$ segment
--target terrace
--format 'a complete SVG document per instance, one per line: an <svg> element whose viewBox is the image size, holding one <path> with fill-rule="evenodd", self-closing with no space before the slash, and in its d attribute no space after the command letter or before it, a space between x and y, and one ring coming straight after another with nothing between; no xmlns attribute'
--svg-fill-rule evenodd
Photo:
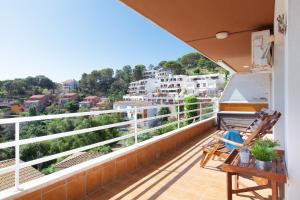
<svg viewBox="0 0 300 200"><path fill-rule="evenodd" d="M177 129L141 142L137 140L139 135L161 128L162 126L140 131L136 128L138 121L137 117L132 121L95 127L85 130L81 130L27 139L19 139L19 129L20 123L37 120L45 120L106 114L113 111L105 111L40 117L3 120L0 123L14 123L16 128L16 136L14 141L0 144L0 148L14 147L16 151L16 160L15 165L1 169L0 174L15 172L15 187L0 192L0 198L5 199L172 199L226 199L226 175L217 168L223 161L211 161L208 168L202 169L198 164L201 155L200 148L215 132L217 106L213 106L214 110L206 116L201 113L203 107L199 105L197 109L198 115L193 118L194 122L184 127L180 125L184 119L180 118L181 114L179 110L169 115L158 116L154 118L177 116L177 121L171 122L177 125ZM122 2L138 12L227 69L238 74L251 73L251 33L266 27L270 28L274 34L272 73L271 86L267 105L283 113L282 118L273 131L273 137L281 142L281 148L285 150L288 175L288 183L285 188L286 199L298 199L300 183L299 164L299 125L298 118L300 111L299 100L300 96L299 87L299 67L298 48L300 27L298 22L300 17L298 10L300 3L296 0L270 0L262 1L258 0L244 1L235 0L230 2L224 1L205 1L191 0L188 5L185 1L146 1L122 0ZM135 131L120 137L50 156L27 162L20 162L19 149L21 145L121 126L132 124ZM65 156L99 146L123 140L134 137L134 144L119 150L26 183L19 182L20 169L53 159ZM266 104L246 102L231 104L226 106L226 111L254 111ZM288 28L286 32L282 33L279 27L287 25L276 20L284 13L288 16ZM224 30L228 31L229 37L221 40L215 38L216 33ZM246 193L241 196L234 196L234 199L256 199L250 194ZM237 92L247 93L251 88L247 85L243 87ZM263 190L261 195L266 198L270 195L270 190ZM138 119L141 121L150 119Z"/></svg>
<svg viewBox="0 0 300 200"><path fill-rule="evenodd" d="M0 191L0 195L1 199L22 197L19 198L24 199L29 198L25 193L29 193L30 198L34 195L38 194L41 198L54 198L50 196L54 194L56 199L62 199L66 195L68 199L74 197L76 188L82 188L79 195L79 199L83 198L91 194L101 187L111 184L116 180L121 180L124 176L139 170L150 165L154 161L167 158L169 154L188 141L192 138L198 137L214 128L215 122L215 114L216 102L198 102L186 104L177 103L178 108L186 106L194 105L194 109L181 111L178 109L169 114L139 119L137 110L135 108L129 109L110 110L90 112L64 114L6 119L1 119L0 124L5 125L10 124L14 124L15 129L15 140L4 142L0 144L0 149L15 148L15 160L8 165L2 166L0 173L1 179L5 181L14 182L14 186L10 188ZM48 121L67 118L71 119L83 117L93 117L108 114L132 112L135 116L132 120L88 128L66 132L24 139L20 133L22 125L40 121ZM24 162L20 160L20 148L26 145L40 143L69 137L118 127L122 128L127 127L129 131L121 136L51 155ZM33 177L25 179L24 174L29 167L34 166L53 160L89 150L99 146L127 140L132 138L133 144L116 151L58 171L50 175ZM176 121L146 129L138 128L142 124L148 121L169 117L177 119ZM179 128L172 131L161 135L155 136L145 141L140 139L140 136L171 126ZM174 105L161 105L157 106L148 106L142 107L145 111L154 108L159 110L162 107L174 107ZM185 114L191 112L198 114L186 119ZM191 125L186 125L185 121L192 121ZM60 194L56 192L63 190Z"/></svg>

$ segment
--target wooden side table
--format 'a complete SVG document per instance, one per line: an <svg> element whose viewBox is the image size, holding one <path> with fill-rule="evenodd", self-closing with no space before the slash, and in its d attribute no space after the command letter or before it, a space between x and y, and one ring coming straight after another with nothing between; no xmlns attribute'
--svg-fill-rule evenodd
<svg viewBox="0 0 300 200"><path fill-rule="evenodd" d="M249 164L245 166L240 163L239 151L235 149L231 153L222 166L223 171L227 172L227 199L232 200L232 195L245 192L251 192L256 194L259 198L264 199L254 191L270 188L272 189L272 200L277 200L283 197L279 193L279 187L286 183L287 176L285 163L284 156L284 151L278 151L278 158L272 162L272 168L270 171L258 170L255 167L255 158L251 155ZM252 177L259 177L264 178L268 180L267 184L249 187L239 189L238 178L239 176ZM236 178L235 189L232 188L232 178L234 175Z"/></svg>

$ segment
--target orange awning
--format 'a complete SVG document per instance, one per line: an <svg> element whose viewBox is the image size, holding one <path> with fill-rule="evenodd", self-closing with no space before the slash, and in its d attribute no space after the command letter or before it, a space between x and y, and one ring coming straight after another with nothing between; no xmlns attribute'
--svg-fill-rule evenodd
<svg viewBox="0 0 300 200"><path fill-rule="evenodd" d="M251 32L273 27L274 9L274 0L120 0L124 3L186 43L198 50L202 54L215 61L222 60L237 72L247 72L249 69L242 67L251 65ZM229 37L222 40L215 39L215 33L225 31L229 33Z"/></svg>

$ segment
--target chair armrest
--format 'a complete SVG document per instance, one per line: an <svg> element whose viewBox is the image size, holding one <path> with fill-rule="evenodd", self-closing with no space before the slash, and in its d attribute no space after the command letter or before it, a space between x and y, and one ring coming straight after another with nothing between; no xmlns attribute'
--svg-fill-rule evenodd
<svg viewBox="0 0 300 200"><path fill-rule="evenodd" d="M228 143L236 146L241 147L244 145L230 140L225 139L219 136L213 136L214 138L222 141L226 143Z"/></svg>

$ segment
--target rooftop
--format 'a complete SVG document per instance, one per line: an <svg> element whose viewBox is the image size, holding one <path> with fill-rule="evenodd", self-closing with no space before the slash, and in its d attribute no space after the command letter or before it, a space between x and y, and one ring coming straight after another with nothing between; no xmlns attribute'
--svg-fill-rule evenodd
<svg viewBox="0 0 300 200"><path fill-rule="evenodd" d="M77 93L67 93L62 96L66 97L70 97L78 95Z"/></svg>
<svg viewBox="0 0 300 200"><path fill-rule="evenodd" d="M45 95L33 95L29 97L29 100L36 100L41 99L45 97Z"/></svg>
<svg viewBox="0 0 300 200"><path fill-rule="evenodd" d="M63 169L68 168L70 167L78 164L92 159L100 156L104 154L96 152L95 152L79 152L70 156L62 161L58 163L54 166L57 169Z"/></svg>
<svg viewBox="0 0 300 200"><path fill-rule="evenodd" d="M43 174L34 168L32 167L27 167L20 170L20 183L24 183L37 178L44 176ZM2 175L0 175L0 190L3 190L14 186L15 185L15 181L14 172L10 172ZM14 165L15 161L15 159L8 159L10 160L6 160L0 161L0 168L3 168Z"/></svg>
<svg viewBox="0 0 300 200"><path fill-rule="evenodd" d="M129 106L145 106L154 105L150 102L142 101L120 101L113 103L118 106L126 105Z"/></svg>
<svg viewBox="0 0 300 200"><path fill-rule="evenodd" d="M98 96L88 96L83 99L85 100L93 100L99 98Z"/></svg>

